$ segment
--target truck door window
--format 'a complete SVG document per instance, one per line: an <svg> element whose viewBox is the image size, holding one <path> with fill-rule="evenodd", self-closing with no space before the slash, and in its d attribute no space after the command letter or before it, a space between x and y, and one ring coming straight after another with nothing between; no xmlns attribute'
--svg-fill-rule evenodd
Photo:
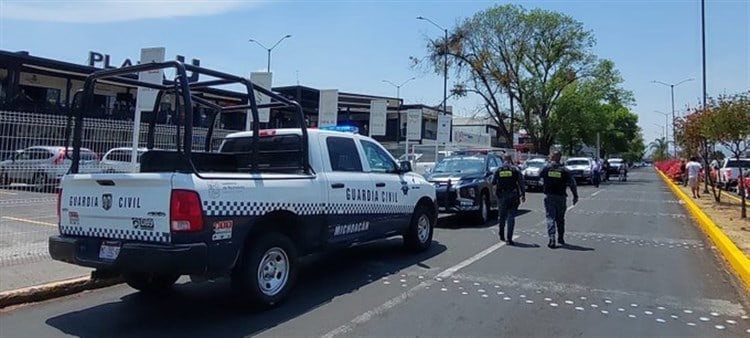
<svg viewBox="0 0 750 338"><path fill-rule="evenodd" d="M385 151L372 142L361 140L362 145L369 165L372 172L388 173L392 173L396 171L396 166L395 164Z"/></svg>
<svg viewBox="0 0 750 338"><path fill-rule="evenodd" d="M334 171L359 172L363 171L360 157L353 139L340 137L327 137L326 142L332 169Z"/></svg>

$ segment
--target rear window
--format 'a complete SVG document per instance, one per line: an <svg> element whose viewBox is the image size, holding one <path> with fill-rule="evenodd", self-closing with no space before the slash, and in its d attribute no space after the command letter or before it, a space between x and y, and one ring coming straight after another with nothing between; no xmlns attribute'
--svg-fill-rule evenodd
<svg viewBox="0 0 750 338"><path fill-rule="evenodd" d="M94 153L90 151L87 151L82 149L80 153L80 159L84 161L93 161L98 159L97 155Z"/></svg>
<svg viewBox="0 0 750 338"><path fill-rule="evenodd" d="M585 160L570 160L566 162L566 165L570 166L589 165L590 165L589 161Z"/></svg>
<svg viewBox="0 0 750 338"><path fill-rule="evenodd" d="M220 148L220 153L230 153L237 154L237 165L242 168L250 166L255 160L260 170L283 171L293 171L302 168L303 162L301 144L301 135L290 134L286 135L260 136L258 146L259 153L256 159L252 158L253 137L247 137L226 138Z"/></svg>
<svg viewBox="0 0 750 338"><path fill-rule="evenodd" d="M290 150L299 150L301 139L299 135L291 134L287 135L261 136L259 140L259 151ZM237 137L235 138L226 138L223 142L219 152L225 153L252 152L253 138L251 137Z"/></svg>

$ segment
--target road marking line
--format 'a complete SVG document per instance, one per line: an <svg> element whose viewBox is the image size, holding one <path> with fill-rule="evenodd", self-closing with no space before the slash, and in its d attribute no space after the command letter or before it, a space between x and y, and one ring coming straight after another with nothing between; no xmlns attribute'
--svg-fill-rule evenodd
<svg viewBox="0 0 750 338"><path fill-rule="evenodd" d="M321 336L323 338L330 338L341 335L344 335L350 332L358 325L365 323L373 318L382 314L398 305L407 299L414 296L417 292L438 282L438 279L444 279L450 277L452 274L486 256L507 244L504 242L499 242L469 258L447 269L440 273L434 278L427 281L423 282L378 306L357 316L348 323L341 326ZM512 238L516 240L519 236L517 235Z"/></svg>
<svg viewBox="0 0 750 338"><path fill-rule="evenodd" d="M599 190L597 191L592 194L591 193L591 197L593 197L597 195L603 191L604 190Z"/></svg>
<svg viewBox="0 0 750 338"><path fill-rule="evenodd" d="M0 190L0 195L17 195L17 193L9 192Z"/></svg>
<svg viewBox="0 0 750 338"><path fill-rule="evenodd" d="M59 225L57 224L33 220L23 218L19 218L7 216L4 216L1 218L13 221L28 223L33 224L49 226L53 227L57 227Z"/></svg>

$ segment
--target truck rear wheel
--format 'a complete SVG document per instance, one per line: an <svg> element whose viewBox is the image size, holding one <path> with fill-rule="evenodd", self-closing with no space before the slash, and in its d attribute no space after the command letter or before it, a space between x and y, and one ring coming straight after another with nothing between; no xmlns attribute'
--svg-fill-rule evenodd
<svg viewBox="0 0 750 338"><path fill-rule="evenodd" d="M143 273L129 273L124 275L125 282L130 286L135 289L145 293L156 293L165 291L171 288L180 276L176 274L165 274Z"/></svg>
<svg viewBox="0 0 750 338"><path fill-rule="evenodd" d="M421 252L426 250L431 246L436 219L434 213L430 213L428 208L424 207L418 207L412 217L410 225L403 237L405 246L409 251L416 252Z"/></svg>
<svg viewBox="0 0 750 338"><path fill-rule="evenodd" d="M297 268L297 253L293 242L285 235L278 233L269 233L254 241L248 243L235 271L232 276L232 286L240 295L243 300L251 304L266 308L271 307L281 302L289 292L296 276Z"/></svg>

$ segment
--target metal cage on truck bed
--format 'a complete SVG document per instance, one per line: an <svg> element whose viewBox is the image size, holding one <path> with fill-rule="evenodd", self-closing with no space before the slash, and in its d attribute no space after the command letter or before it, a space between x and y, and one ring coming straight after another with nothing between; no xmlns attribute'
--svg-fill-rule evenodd
<svg viewBox="0 0 750 338"><path fill-rule="evenodd" d="M65 145L70 144L72 126L72 156L68 154L72 161L69 174L79 174L84 120L84 112L94 108L94 89L98 82L112 83L142 87L158 90L151 118L148 122L148 130L146 144L147 152L141 157L141 172L175 171L193 173L201 177L201 172L233 172L256 173L268 171L295 172L311 174L308 155L308 139L304 115L300 104L281 95L253 83L249 79L177 61L167 61L142 64L115 69L97 71L86 78L83 89L79 91L74 99L74 106L68 117L68 128L66 128ZM237 113L252 114L252 139L249 145L250 151L213 153L211 148L213 131L216 119L221 113ZM294 110L301 133L298 143L277 148L271 147L262 147L258 110L265 108L286 108ZM180 125L177 125L176 150L153 150L157 112L164 94L175 94L175 114L184 114L182 137L180 133ZM231 84L239 84L245 87L246 93L243 93L244 104L230 106L221 106L197 95L204 89ZM205 141L205 152L192 152L193 138L194 104L210 108L208 132ZM141 72L155 71L171 69L176 73L173 81L163 80L161 84L150 83L124 76ZM277 157L297 159L290 164L288 160L284 166L271 166L261 163L262 159L279 158ZM211 77L208 81L189 82L188 72ZM270 103L260 104L256 103L256 92L270 97Z"/></svg>

